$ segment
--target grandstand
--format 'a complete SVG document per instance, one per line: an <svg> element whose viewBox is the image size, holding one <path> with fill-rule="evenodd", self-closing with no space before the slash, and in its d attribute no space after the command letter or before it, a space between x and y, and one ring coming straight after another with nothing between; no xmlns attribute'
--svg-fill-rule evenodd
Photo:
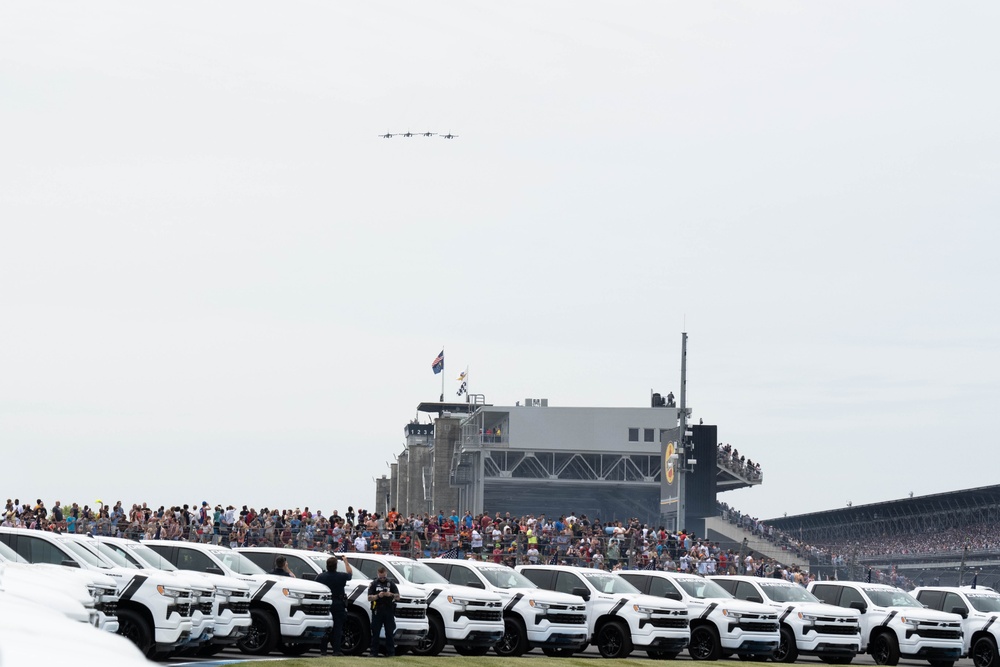
<svg viewBox="0 0 1000 667"><path fill-rule="evenodd" d="M975 576L978 584L1000 588L1000 485L835 509L827 511L771 519L763 522L781 532L783 539L809 546L811 569L821 576L858 580L866 578L869 570L880 572L894 572L913 585L944 585L969 584Z"/></svg>

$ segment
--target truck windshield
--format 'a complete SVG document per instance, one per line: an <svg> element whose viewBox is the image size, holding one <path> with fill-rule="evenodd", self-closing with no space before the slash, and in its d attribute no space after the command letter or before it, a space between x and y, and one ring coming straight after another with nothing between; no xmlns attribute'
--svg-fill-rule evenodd
<svg viewBox="0 0 1000 667"><path fill-rule="evenodd" d="M178 571L178 568L161 556L160 554L146 546L138 543L130 543L127 548L126 556L135 559L139 559L145 564L153 568L165 571ZM121 549L119 545L107 545Z"/></svg>
<svg viewBox="0 0 1000 667"><path fill-rule="evenodd" d="M63 539L58 541L61 546L70 551L81 561L93 567L101 569L111 569L112 566L106 561L88 550L87 548L71 539Z"/></svg>
<svg viewBox="0 0 1000 667"><path fill-rule="evenodd" d="M29 563L26 559L10 548L7 544L0 542L0 561L4 560L19 563Z"/></svg>
<svg viewBox="0 0 1000 667"><path fill-rule="evenodd" d="M391 564L392 568L404 579L414 584L448 584L449 582L442 576L423 563L406 561L393 561Z"/></svg>
<svg viewBox="0 0 1000 667"><path fill-rule="evenodd" d="M732 598L733 596L715 582L707 579L703 579L695 577L677 579L676 582L688 595L697 599L714 598Z"/></svg>
<svg viewBox="0 0 1000 667"><path fill-rule="evenodd" d="M966 593L967 596L972 606L979 612L996 612L1000 611L1000 596L993 594L974 594Z"/></svg>
<svg viewBox="0 0 1000 667"><path fill-rule="evenodd" d="M140 569L142 567L130 561L120 554L106 545L96 541L88 541L81 543L86 547L106 560L110 561L118 567L129 569Z"/></svg>
<svg viewBox="0 0 1000 667"><path fill-rule="evenodd" d="M900 589L885 589L863 588L864 593L870 598L874 605L882 607L889 607L893 606L902 607L914 607L923 608L923 605L915 599Z"/></svg>
<svg viewBox="0 0 1000 667"><path fill-rule="evenodd" d="M513 569L500 567L494 568L481 568L478 570L486 579L490 584L498 588L504 589L517 588L538 588L535 584Z"/></svg>
<svg viewBox="0 0 1000 667"><path fill-rule="evenodd" d="M267 574L264 570L255 564L242 554L238 552L227 549L211 549L210 553L220 560L226 568L238 574L250 575L259 574Z"/></svg>
<svg viewBox="0 0 1000 667"><path fill-rule="evenodd" d="M604 593L611 593L632 594L641 592L631 584L619 577L611 574L595 570L578 572L599 592Z"/></svg>
<svg viewBox="0 0 1000 667"><path fill-rule="evenodd" d="M757 583L769 599L775 602L820 602L820 600L800 586L793 584L784 584L759 581Z"/></svg>

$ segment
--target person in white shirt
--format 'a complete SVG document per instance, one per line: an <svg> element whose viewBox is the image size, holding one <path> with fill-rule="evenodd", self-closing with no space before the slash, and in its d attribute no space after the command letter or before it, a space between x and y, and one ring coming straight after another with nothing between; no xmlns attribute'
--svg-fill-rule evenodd
<svg viewBox="0 0 1000 667"><path fill-rule="evenodd" d="M365 552L368 544L366 539L363 535L359 535L354 541L354 547L357 552Z"/></svg>

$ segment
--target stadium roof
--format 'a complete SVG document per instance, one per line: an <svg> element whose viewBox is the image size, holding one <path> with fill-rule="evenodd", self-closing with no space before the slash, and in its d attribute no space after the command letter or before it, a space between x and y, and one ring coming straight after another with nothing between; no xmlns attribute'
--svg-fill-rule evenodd
<svg viewBox="0 0 1000 667"><path fill-rule="evenodd" d="M865 521L890 515L915 515L938 511L944 508L957 509L1000 505L1000 485L983 487L861 505L857 505L805 514L768 519L764 522L786 532L808 527L825 524L843 524L858 521Z"/></svg>

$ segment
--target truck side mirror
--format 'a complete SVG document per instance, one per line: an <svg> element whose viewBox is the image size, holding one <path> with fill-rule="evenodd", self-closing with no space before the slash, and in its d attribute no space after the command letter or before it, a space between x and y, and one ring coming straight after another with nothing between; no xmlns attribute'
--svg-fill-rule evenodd
<svg viewBox="0 0 1000 667"><path fill-rule="evenodd" d="M955 606L951 609L951 613L956 614L960 616L964 619L968 618L968 610L964 607Z"/></svg>
<svg viewBox="0 0 1000 667"><path fill-rule="evenodd" d="M481 590L485 590L485 585L480 581L475 580L464 584L470 588L480 589Z"/></svg>
<svg viewBox="0 0 1000 667"><path fill-rule="evenodd" d="M861 601L853 601L849 604L849 608L856 609L862 614L866 613L867 609L867 605Z"/></svg>
<svg viewBox="0 0 1000 667"><path fill-rule="evenodd" d="M763 599L759 596L755 595L748 595L746 599L747 601L752 602L759 603L763 603Z"/></svg>
<svg viewBox="0 0 1000 667"><path fill-rule="evenodd" d="M302 574L302 578L305 580L314 580L318 577L315 573L311 573L307 572Z"/></svg>
<svg viewBox="0 0 1000 667"><path fill-rule="evenodd" d="M680 593L676 592L669 592L665 594L665 598L680 601L683 599Z"/></svg>
<svg viewBox="0 0 1000 667"><path fill-rule="evenodd" d="M61 566L80 568L81 566L77 561L70 559L65 559L60 562Z"/></svg>
<svg viewBox="0 0 1000 667"><path fill-rule="evenodd" d="M205 572L213 574L222 575L224 574L221 568L215 565L211 565L205 568Z"/></svg>
<svg viewBox="0 0 1000 667"><path fill-rule="evenodd" d="M571 590L571 594L580 597L584 599L584 601L589 601L590 597L590 594L588 589L584 587L576 587Z"/></svg>

